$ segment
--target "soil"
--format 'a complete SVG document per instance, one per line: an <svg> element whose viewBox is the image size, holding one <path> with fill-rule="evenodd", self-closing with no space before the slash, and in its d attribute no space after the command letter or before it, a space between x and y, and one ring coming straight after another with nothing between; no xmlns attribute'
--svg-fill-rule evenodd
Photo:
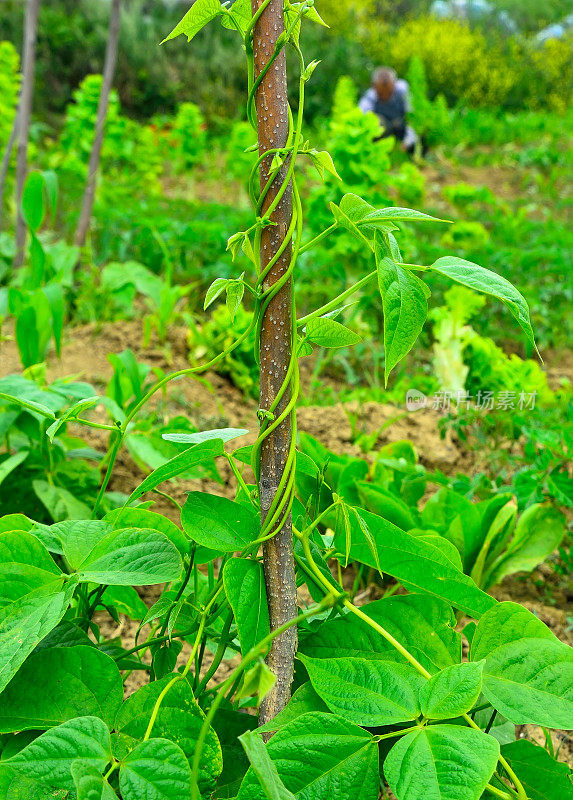
<svg viewBox="0 0 573 800"><path fill-rule="evenodd" d="M471 474L476 469L475 456L460 448L449 434L443 439L438 432L439 412L425 408L414 412L373 402L353 402L331 406L302 407L298 411L298 428L312 435L333 451L358 456L363 454L354 442L357 433L378 431L378 445L405 439L412 441L424 466L451 474L461 471ZM101 395L112 374L112 367L106 356L130 348L139 361L169 372L188 367L186 329L172 328L167 348L153 341L149 347L143 348L141 323L137 321L120 321L112 324L79 326L66 336L60 359L49 358L47 380L71 376L91 383ZM228 426L247 428L251 433L237 441L237 447L251 443L257 435L256 402L245 397L225 379L210 372L200 380L182 379L172 384L164 411L166 415L184 414L200 429ZM558 586L555 574L548 566L542 566L531 576L511 576L492 592L498 599L518 601L538 616L564 641L572 642L571 626L567 619L573 597ZM232 490L230 470L223 464L220 468L222 484L211 480L183 481L169 489L179 503L184 503L187 492L198 489L228 496ZM125 451L119 457L110 486L110 490L130 493L145 475ZM99 614L97 620L106 639L120 635L125 647L133 646L137 624L123 616L119 626L105 614ZM0 341L0 377L21 370L17 349L13 340ZM561 760L573 764L573 738L558 730L552 735ZM97 449L105 450L107 433L82 427L81 436ZM147 681L146 672L134 672L127 678L126 691L129 695ZM172 504L158 496L154 509L177 521L177 513ZM520 726L519 735L544 743L543 731L535 726ZM161 587L146 587L139 592L149 607L160 595ZM571 365L559 362L548 370L556 384ZM218 684L234 666L232 661L223 664L212 679ZM377 586L363 592L359 603L365 603L377 596ZM94 419L106 420L104 408L95 408ZM191 648L186 644L179 658L179 663L184 663ZM202 672L208 668L212 657L207 651ZM144 628L140 642L148 633Z"/></svg>

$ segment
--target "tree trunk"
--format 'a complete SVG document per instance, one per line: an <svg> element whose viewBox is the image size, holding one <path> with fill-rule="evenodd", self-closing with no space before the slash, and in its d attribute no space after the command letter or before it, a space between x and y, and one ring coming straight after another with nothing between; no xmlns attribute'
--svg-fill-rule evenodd
<svg viewBox="0 0 573 800"><path fill-rule="evenodd" d="M292 343L292 281L287 281L270 302L263 316L260 341L260 408L267 411L280 390L290 362ZM297 615L293 549L292 522L290 516L282 529L263 545L263 560L271 627L272 631ZM288 133L286 57L284 49L259 86L256 97L259 151L261 155L271 148L286 146ZM297 639L296 628L292 627L274 640L267 662L276 677L276 684L261 704L260 719L262 723L270 721L289 701ZM284 471L290 445L291 419L287 417L264 441L261 448L259 489L262 518L266 517ZM254 27L254 50L255 78L273 55L276 40L284 29L283 0L272 0ZM261 242L261 268L265 267L277 252L288 231L292 216L292 190L290 186L270 218L276 225L263 228ZM265 290L287 272L291 255L290 243L265 280ZM262 211L263 215L276 196L285 176L285 167L277 176L266 196ZM260 190L266 185L272 160L270 155L260 164ZM286 392L275 413L279 415L290 399L290 392ZM262 0L252 0L253 14L259 8Z"/></svg>
<svg viewBox="0 0 573 800"><path fill-rule="evenodd" d="M22 68L23 76L19 106L17 115L18 125L18 144L16 178L17 219L16 230L16 253L14 264L16 268L21 266L23 262L26 239L26 225L21 212L21 203L28 166L27 162L30 120L32 107L35 77L35 66L38 20L40 0L28 0L26 8L23 49Z"/></svg>
<svg viewBox="0 0 573 800"><path fill-rule="evenodd" d="M3 210L3 202L7 177L12 153L18 134L18 128L19 122L18 117L19 113L17 108L12 129L4 153L0 169L0 230L2 230Z"/></svg>
<svg viewBox="0 0 573 800"><path fill-rule="evenodd" d="M87 179L77 228L74 239L76 245L83 247L87 236L91 218L95 196L97 176L104 137L105 127L109 104L109 98L114 76L117 59L121 16L121 0L112 0L110 11L110 24L105 59L101 92L98 105L96 122L95 135L90 154Z"/></svg>

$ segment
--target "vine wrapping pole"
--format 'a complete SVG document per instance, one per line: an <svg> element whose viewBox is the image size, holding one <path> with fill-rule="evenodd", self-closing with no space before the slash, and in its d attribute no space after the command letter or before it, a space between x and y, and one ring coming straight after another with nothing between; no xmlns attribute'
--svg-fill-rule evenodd
<svg viewBox="0 0 573 800"><path fill-rule="evenodd" d="M262 315L260 340L260 407L263 412L269 409L280 390L288 370L292 352L292 280L288 280L272 298ZM263 559L271 632L297 616L296 589L293 548L292 523L290 514L281 529L263 545ZM289 128L287 91L286 56L283 48L260 84L255 95L259 151L261 156L271 148L284 147L287 143ZM274 640L266 662L276 677L276 684L261 703L260 718L262 723L270 721L289 701L297 639L296 626L292 626ZM259 490L263 522L273 501L285 468L290 447L292 420L290 415L265 438L261 444ZM283 0L271 0L256 23L253 32L254 75L256 79L274 55L275 45L284 28ZM262 229L260 242L261 270L265 269L286 238L292 218L292 187L289 186L271 216L273 224ZM290 242L265 279L264 290L275 283L287 272L291 257ZM261 215L269 208L286 176L287 160L265 195ZM273 156L269 156L260 163L260 191L267 185ZM274 413L276 418L286 406L291 396L288 389L283 395ZM262 0L252 0L252 10L254 15L262 4Z"/></svg>

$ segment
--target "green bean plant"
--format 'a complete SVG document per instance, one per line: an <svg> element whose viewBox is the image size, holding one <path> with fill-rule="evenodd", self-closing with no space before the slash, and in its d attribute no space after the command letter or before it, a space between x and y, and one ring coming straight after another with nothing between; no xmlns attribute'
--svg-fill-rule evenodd
<svg viewBox="0 0 573 800"><path fill-rule="evenodd" d="M55 213L57 198L57 181L55 173L34 171L27 176L23 190L21 212L29 233L29 245L26 264L14 278L10 286L0 288L0 306L14 318L15 337L23 367L30 367L43 361L52 339L59 357L60 353L66 309L63 281L64 277L56 259L52 258L40 238L40 230L47 216Z"/></svg>
<svg viewBox="0 0 573 800"><path fill-rule="evenodd" d="M255 79L253 56L258 22L273 0L264 0L253 15L249 1L197 0L168 39L183 33L190 39L214 18L236 31L247 55L249 121L256 126L255 94L287 45L300 63L299 100L286 145L255 157L249 187L255 211L252 225L228 239L235 256L244 260L239 278L216 280L207 293L206 307L224 293L233 315L248 294L254 310L249 328L210 362L164 376L120 413L97 426L110 434L105 473L90 519L68 519L48 526L18 513L0 519L0 674L0 797L156 800L215 798L302 800L375 800L391 791L398 800L448 800L570 798L568 768L532 742L515 741L515 724L566 729L573 721L573 654L534 614L513 602L497 602L468 577L437 535L414 535L340 491L323 509L324 473L311 456L298 452L294 413L299 387L298 361L317 347L351 346L359 337L335 318L359 290L380 290L383 310L386 377L413 345L425 321L429 292L422 278L429 271L503 301L533 343L527 303L505 279L473 263L446 255L428 266L405 263L394 235L403 222L438 222L417 210L375 207L351 194L331 206L333 223L309 242L297 182L297 164L310 158L320 173L336 171L328 154L314 149L302 136L305 87L318 63L305 61L298 42L301 23L321 21L311 0L284 5L285 30L268 49L268 64ZM254 332L258 341L265 309L282 286L295 283L297 257L320 242L339 235L355 237L372 259L373 269L339 295L298 319L293 295L292 353L281 389L271 407L259 409L260 432L254 444L232 451L230 443L248 431L235 429L164 434L182 449L135 487L123 506L105 513L102 505L119 453L135 419L152 397L174 380L196 375L215 366ZM298 614L271 629L260 549L293 517L295 579L301 589ZM292 698L277 715L258 728L254 710L280 679L264 661L274 641L296 627L299 641ZM263 523L249 462L257 480L263 442L290 415L292 431L286 465ZM234 499L192 491L182 506L170 494L168 481L212 461L228 465ZM294 216L270 265L292 244L288 269L279 281L268 284L269 267L262 268L261 237L286 192L292 191ZM360 607L342 584L340 567L350 561L371 566L396 582L393 593ZM134 642L106 639L99 624L105 611L117 620L120 612L140 622ZM37 402L32 409L50 420L51 435L65 422L92 424L81 401L61 415ZM270 155L280 187L269 207L255 184L259 163ZM135 670L149 674L149 680L124 700L124 683ZM165 517L152 508L153 491L160 491L175 513ZM161 586L149 609L134 587ZM312 488L304 503L296 493L296 478ZM322 526L328 515L341 521L333 527ZM460 634L455 615L468 621ZM356 479L349 465L348 484Z"/></svg>

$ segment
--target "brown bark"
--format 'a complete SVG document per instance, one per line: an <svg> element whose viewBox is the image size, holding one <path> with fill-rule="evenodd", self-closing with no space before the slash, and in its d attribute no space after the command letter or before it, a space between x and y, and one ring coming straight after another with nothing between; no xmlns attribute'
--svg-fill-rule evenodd
<svg viewBox="0 0 573 800"><path fill-rule="evenodd" d="M21 266L23 262L26 239L26 225L21 212L21 203L24 185L27 176L28 162L27 164L30 121L33 100L38 20L40 0L28 0L26 8L23 49L22 68L23 76L18 113L18 143L16 177L17 218L16 231L16 253L14 264L16 268Z"/></svg>
<svg viewBox="0 0 573 800"><path fill-rule="evenodd" d="M290 362L292 342L292 282L287 282L272 299L263 315L260 342L260 409L268 410L280 390ZM292 521L290 516L282 529L264 544L263 557L271 630L294 618L297 612L292 530ZM261 155L270 148L286 146L288 133L286 57L283 50L264 78L257 91L256 100L259 151ZM297 641L296 627L294 626L274 640L267 662L276 677L276 684L263 701L260 710L260 722L269 722L289 701L294 667L294 657ZM283 473L289 450L292 421L288 418L264 440L261 450L259 490L263 520L268 512ZM284 29L283 0L271 0L255 26L253 39L255 72L257 77L273 55L276 40ZM288 231L292 216L292 190L290 186L270 218L277 224L263 229L261 241L261 264L263 269L277 252ZM265 289L277 281L288 268L291 255L290 243L265 280ZM285 176L284 168L275 179L264 201L263 214L276 196ZM260 188L266 185L272 160L270 155L260 165ZM287 391L275 413L280 415L291 396ZM253 14L259 8L262 0L252 0Z"/></svg>
<svg viewBox="0 0 573 800"><path fill-rule="evenodd" d="M109 99L116 67L121 17L121 0L112 0L110 11L110 24L104 66L102 85L97 112L95 134L89 159L87 180L83 198L81 210L74 239L76 245L82 247L85 243L89 227L94 203L97 179L104 136L106 120L109 106Z"/></svg>

